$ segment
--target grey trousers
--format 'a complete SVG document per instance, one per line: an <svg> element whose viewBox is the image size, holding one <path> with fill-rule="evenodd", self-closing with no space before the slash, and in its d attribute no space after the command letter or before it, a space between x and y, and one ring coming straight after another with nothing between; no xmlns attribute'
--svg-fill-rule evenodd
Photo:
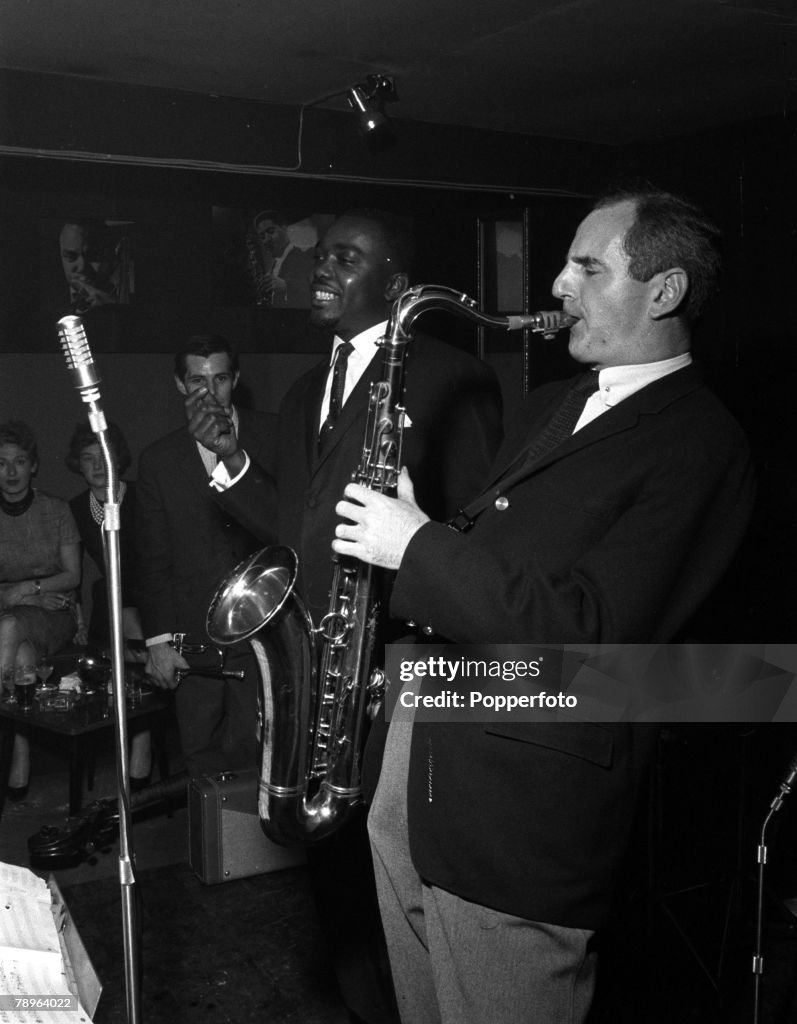
<svg viewBox="0 0 797 1024"><path fill-rule="evenodd" d="M380 780L368 821L379 902L402 1024L581 1024L587 1017L595 986L596 954L588 947L594 932L535 922L501 913L460 898L421 880L411 862L407 833L406 789L412 722L392 720Z"/></svg>

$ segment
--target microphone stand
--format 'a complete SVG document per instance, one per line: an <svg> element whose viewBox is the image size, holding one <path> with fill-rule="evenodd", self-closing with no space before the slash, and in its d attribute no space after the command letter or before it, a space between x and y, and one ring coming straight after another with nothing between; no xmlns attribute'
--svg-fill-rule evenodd
<svg viewBox="0 0 797 1024"><path fill-rule="evenodd" d="M69 370L76 379L83 401L89 405L89 420L102 454L106 475L106 498L102 528L111 636L112 690L114 706L119 825L119 873L121 892L124 959L128 1024L141 1024L140 957L137 926L134 855L132 847L128 748L122 619L121 567L119 541L120 524L119 482L117 465L108 435L106 419L99 403L98 379L80 319L76 317L67 317L58 322Z"/></svg>
<svg viewBox="0 0 797 1024"><path fill-rule="evenodd" d="M755 941L752 968L754 979L753 1024L759 1024L761 984L764 968L762 948L764 893L764 869L767 861L766 830L772 818L781 808L785 797L790 794L797 775L797 754L790 761L788 775L779 785L779 792L773 800L762 824L759 843L757 849L757 892L755 934Z"/></svg>
<svg viewBox="0 0 797 1024"><path fill-rule="evenodd" d="M107 490L103 521L103 544L108 584L109 619L111 631L112 687L114 705L119 819L119 873L121 892L128 1024L139 1024L141 1018L140 995L140 960L136 914L135 869L131 835L129 764L126 707L126 691L122 621L121 573L119 538L120 528L119 480L116 462L105 430L96 432L106 471Z"/></svg>

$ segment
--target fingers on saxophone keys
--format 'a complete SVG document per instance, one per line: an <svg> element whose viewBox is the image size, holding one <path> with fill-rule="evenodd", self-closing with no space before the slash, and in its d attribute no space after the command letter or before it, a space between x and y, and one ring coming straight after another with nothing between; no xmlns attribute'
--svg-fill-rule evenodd
<svg viewBox="0 0 797 1024"><path fill-rule="evenodd" d="M370 489L360 484L351 482L344 489L344 497L350 498L362 502L362 498L373 493Z"/></svg>
<svg viewBox="0 0 797 1024"><path fill-rule="evenodd" d="M363 511L363 507L344 500L342 500L337 503L335 510L337 515L339 515L342 519L349 520L349 527L353 523L359 523L361 520L361 515ZM340 528L347 525L346 523L339 523L336 531L338 536L345 536L339 532Z"/></svg>

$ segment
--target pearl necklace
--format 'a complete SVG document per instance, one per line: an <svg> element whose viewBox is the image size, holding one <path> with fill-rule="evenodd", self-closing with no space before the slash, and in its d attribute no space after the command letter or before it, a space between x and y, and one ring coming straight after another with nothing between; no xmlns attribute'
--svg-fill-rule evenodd
<svg viewBox="0 0 797 1024"><path fill-rule="evenodd" d="M104 520L104 504L99 502L91 489L89 492L89 504L92 517L97 525L102 527ZM122 480L119 485L119 504L121 505L126 489L126 483Z"/></svg>

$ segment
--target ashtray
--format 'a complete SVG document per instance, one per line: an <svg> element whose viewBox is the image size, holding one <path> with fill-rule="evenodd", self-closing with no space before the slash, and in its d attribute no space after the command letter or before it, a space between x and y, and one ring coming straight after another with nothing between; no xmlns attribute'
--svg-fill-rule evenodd
<svg viewBox="0 0 797 1024"><path fill-rule="evenodd" d="M35 696L41 711L71 711L80 699L80 694L74 691L60 691L56 689L40 690Z"/></svg>

